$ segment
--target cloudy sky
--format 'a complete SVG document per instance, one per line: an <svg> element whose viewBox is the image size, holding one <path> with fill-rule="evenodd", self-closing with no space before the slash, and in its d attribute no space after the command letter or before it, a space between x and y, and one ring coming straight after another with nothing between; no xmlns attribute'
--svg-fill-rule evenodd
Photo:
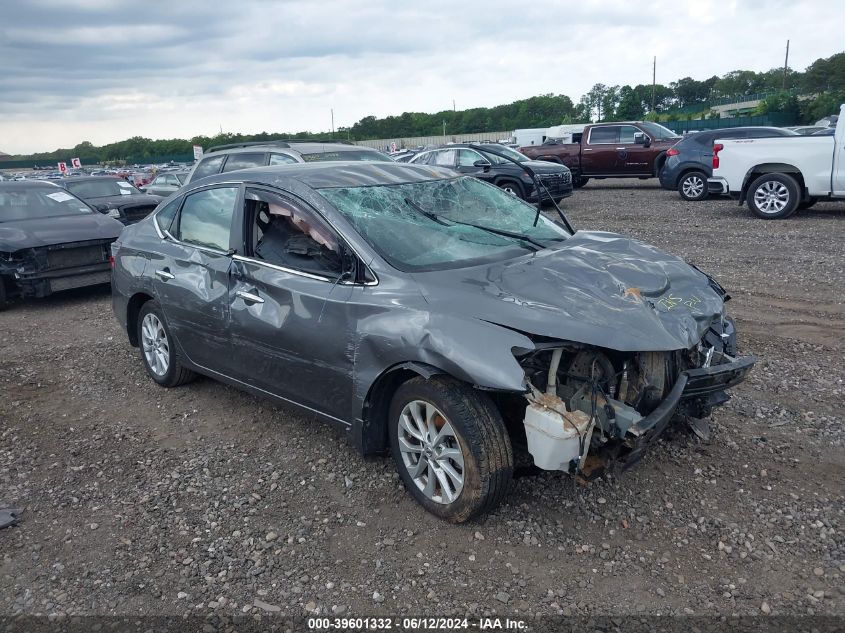
<svg viewBox="0 0 845 633"><path fill-rule="evenodd" d="M0 0L0 152L22 153L70 147L85 139L99 145L137 135L159 139L225 132L329 130L333 108L336 127L349 125L366 115L384 116L409 111L431 112L451 108L453 98L459 109L500 104L543 93L564 93L575 101L594 84L649 83L653 54L658 58L658 82L668 83L684 75L700 79L738 69L766 70L783 63L785 41L791 39L790 66L802 70L815 59L843 50L841 28L842 5L832 0L682 0L678 1L554 0L460 2L455 0L240 0L236 1Z"/></svg>

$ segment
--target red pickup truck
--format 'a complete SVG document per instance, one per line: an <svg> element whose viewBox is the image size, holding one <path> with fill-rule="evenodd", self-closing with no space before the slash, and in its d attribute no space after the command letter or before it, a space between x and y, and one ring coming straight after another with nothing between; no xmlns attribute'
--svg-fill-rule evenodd
<svg viewBox="0 0 845 633"><path fill-rule="evenodd" d="M521 147L519 151L531 159L558 162L568 167L572 173L574 187L581 187L591 178L649 178L657 176L666 158L665 152L681 138L669 129L652 122L614 122L587 125L579 138L577 134L573 134L574 143L561 143L553 139L548 139L542 145Z"/></svg>

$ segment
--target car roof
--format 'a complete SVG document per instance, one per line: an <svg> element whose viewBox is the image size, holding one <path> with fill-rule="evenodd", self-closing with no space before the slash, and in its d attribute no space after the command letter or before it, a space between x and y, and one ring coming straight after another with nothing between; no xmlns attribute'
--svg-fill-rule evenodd
<svg viewBox="0 0 845 633"><path fill-rule="evenodd" d="M62 182L87 181L112 181L123 180L116 175L75 175L63 179Z"/></svg>
<svg viewBox="0 0 845 633"><path fill-rule="evenodd" d="M220 146L216 148L210 148L201 158L234 153L265 153L271 151L283 153L297 152L305 154L325 152L366 151L378 152L378 150L366 146L352 145L345 143L302 142L286 141L282 144L269 141L265 143L261 142L254 144L234 147Z"/></svg>
<svg viewBox="0 0 845 633"><path fill-rule="evenodd" d="M28 180L14 181L4 181L0 182L0 190L10 190L17 191L29 189L44 188L50 188L54 190L57 186L54 182L41 180L27 179Z"/></svg>
<svg viewBox="0 0 845 633"><path fill-rule="evenodd" d="M334 161L299 163L287 165L252 168L223 173L193 181L190 185L237 181L281 185L291 181L298 181L314 189L402 184L454 178L458 176L454 171L438 167L394 162Z"/></svg>

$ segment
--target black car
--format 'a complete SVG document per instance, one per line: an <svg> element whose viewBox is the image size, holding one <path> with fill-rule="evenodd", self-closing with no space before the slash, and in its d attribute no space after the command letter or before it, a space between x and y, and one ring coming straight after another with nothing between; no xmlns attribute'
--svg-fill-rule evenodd
<svg viewBox="0 0 845 633"><path fill-rule="evenodd" d="M544 161L534 161L514 150L498 144L469 143L449 145L422 152L410 160L409 163L445 167L466 175L470 175L495 185L518 198L534 202L538 200L537 188L532 177L518 165L498 155L504 154L534 171L541 183L548 192L544 191L542 197L544 201L548 199L549 193L556 202L571 195L573 190L571 171L561 164Z"/></svg>
<svg viewBox="0 0 845 633"><path fill-rule="evenodd" d="M113 176L82 176L64 179L55 183L86 202L97 211L117 220L124 224L131 224L142 219L154 210L163 197L142 192L126 180Z"/></svg>
<svg viewBox="0 0 845 633"><path fill-rule="evenodd" d="M756 126L758 127L740 127L711 130L690 134L671 147L666 153L667 158L659 174L660 185L666 189L677 189L683 199L691 201L703 200L708 196L707 179L712 176L713 141L720 139L760 138L786 136L798 136L796 132L782 128Z"/></svg>
<svg viewBox="0 0 845 633"><path fill-rule="evenodd" d="M83 201L52 183L26 180L19 182L0 182L0 310L13 297L42 297L57 291L92 285L105 284L110 282L110 246L123 230L123 224L95 211Z"/></svg>

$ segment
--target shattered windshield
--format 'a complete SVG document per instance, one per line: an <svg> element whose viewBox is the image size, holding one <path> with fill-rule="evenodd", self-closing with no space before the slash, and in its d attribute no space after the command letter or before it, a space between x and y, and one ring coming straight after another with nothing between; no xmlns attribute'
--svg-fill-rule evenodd
<svg viewBox="0 0 845 633"><path fill-rule="evenodd" d="M404 271L442 270L508 259L555 245L570 236L564 228L542 215L535 226L536 209L496 187L469 177L447 179L392 185L321 189L319 193L335 206L353 225L358 232L393 266Z"/></svg>
<svg viewBox="0 0 845 633"><path fill-rule="evenodd" d="M67 182L65 186L73 194L84 199L98 198L115 196L137 194L142 193L128 182L121 179L116 179L92 180L81 180L77 182Z"/></svg>
<svg viewBox="0 0 845 633"><path fill-rule="evenodd" d="M529 160L526 156L506 146L504 146L495 148L495 151L508 156L518 162L524 162ZM513 164L506 159L487 152L486 153L482 146L481 151L484 152L485 157L491 160L495 164Z"/></svg>
<svg viewBox="0 0 845 633"><path fill-rule="evenodd" d="M62 189L50 187L32 187L0 190L0 223L20 220L37 219L70 215L89 214L93 212L86 204Z"/></svg>

